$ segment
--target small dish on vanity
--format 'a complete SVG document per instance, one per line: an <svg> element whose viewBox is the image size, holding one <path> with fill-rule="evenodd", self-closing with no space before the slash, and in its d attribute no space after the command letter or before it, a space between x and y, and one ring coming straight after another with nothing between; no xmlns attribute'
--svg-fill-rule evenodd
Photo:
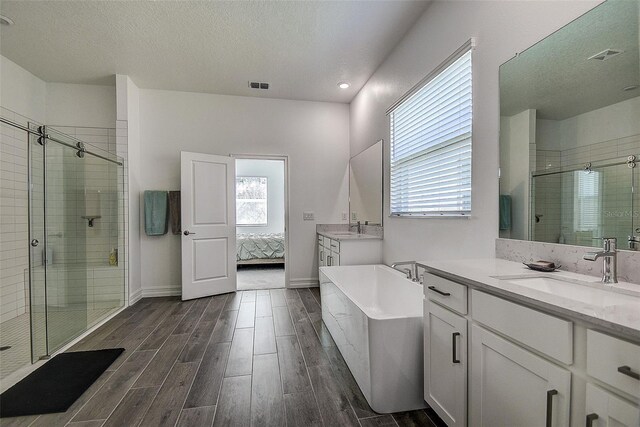
<svg viewBox="0 0 640 427"><path fill-rule="evenodd" d="M559 269L562 265L557 265L556 266L554 262L538 260L540 261L531 262L527 263L526 261L522 263L530 269L535 271L546 272L553 272Z"/></svg>

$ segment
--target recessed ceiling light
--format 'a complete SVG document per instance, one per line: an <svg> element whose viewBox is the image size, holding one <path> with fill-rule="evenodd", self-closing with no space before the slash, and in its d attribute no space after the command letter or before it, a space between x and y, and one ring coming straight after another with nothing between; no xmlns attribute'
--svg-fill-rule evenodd
<svg viewBox="0 0 640 427"><path fill-rule="evenodd" d="M338 82L338 87L342 89L346 89L350 87L350 84L346 82L340 82L339 84Z"/></svg>
<svg viewBox="0 0 640 427"><path fill-rule="evenodd" d="M623 91L631 91L637 89L638 89L639 85L631 85L629 86L625 87L624 86Z"/></svg>
<svg viewBox="0 0 640 427"><path fill-rule="evenodd" d="M11 19L3 15L0 15L0 24L3 25L9 26L14 25L14 21Z"/></svg>

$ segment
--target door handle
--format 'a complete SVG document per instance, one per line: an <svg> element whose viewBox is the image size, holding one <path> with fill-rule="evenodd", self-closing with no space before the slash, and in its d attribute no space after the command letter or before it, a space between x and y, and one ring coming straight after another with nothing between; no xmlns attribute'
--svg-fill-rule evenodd
<svg viewBox="0 0 640 427"><path fill-rule="evenodd" d="M190 232L187 230L185 230L183 234L186 236L193 235L197 234L196 233Z"/></svg>
<svg viewBox="0 0 640 427"><path fill-rule="evenodd" d="M586 427L593 427L594 424L593 424L595 420L596 420L600 417L595 413L591 413L593 414L588 414L586 417Z"/></svg>
<svg viewBox="0 0 640 427"><path fill-rule="evenodd" d="M457 340L456 338L461 335L459 332L454 332L452 335L452 361L455 365L456 364L461 362L459 358L457 358Z"/></svg>
<svg viewBox="0 0 640 427"><path fill-rule="evenodd" d="M439 294L443 296L450 296L451 294L447 292L442 291L438 289L434 286L428 286L428 289Z"/></svg>
<svg viewBox="0 0 640 427"><path fill-rule="evenodd" d="M628 366L621 366L617 368L618 372L635 379L640 381L640 374L636 372L633 372L631 368Z"/></svg>
<svg viewBox="0 0 640 427"><path fill-rule="evenodd" d="M552 389L547 391L546 412L546 427L552 427L553 411L553 397L559 393L556 389Z"/></svg>

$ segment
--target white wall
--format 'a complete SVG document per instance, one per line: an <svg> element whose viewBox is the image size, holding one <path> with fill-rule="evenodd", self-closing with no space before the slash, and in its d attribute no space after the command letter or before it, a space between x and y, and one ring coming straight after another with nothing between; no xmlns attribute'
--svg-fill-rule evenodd
<svg viewBox="0 0 640 427"><path fill-rule="evenodd" d="M494 239L498 234L498 160L499 106L498 69L500 64L577 17L599 3L594 1L556 2L446 1L432 3L409 32L377 70L351 104L350 144L352 153L358 153L381 138L385 139L385 190L389 187L389 122L384 113L387 108L471 37L476 37L477 45L473 58L474 76L473 179L473 211L471 219L425 219L389 218L389 192L385 191L385 217L384 262L388 263L404 259L434 259L490 256L494 254Z"/></svg>
<svg viewBox="0 0 640 427"><path fill-rule="evenodd" d="M0 105L5 108L21 115L44 124L46 116L46 83L29 72L3 56L0 56Z"/></svg>
<svg viewBox="0 0 640 427"><path fill-rule="evenodd" d="M284 177L284 161L272 160L248 159L238 159L236 162L236 177L267 177L267 225L261 226L237 226L237 233L284 233L285 223L285 213L284 206L285 200Z"/></svg>
<svg viewBox="0 0 640 427"><path fill-rule="evenodd" d="M178 190L180 186L180 150L223 155L234 154L285 155L289 157L290 251L289 264L291 281L297 284L312 283L317 277L315 223L341 223L341 213L348 212L349 106L342 104L266 99L143 89L140 93L141 145L141 190ZM141 236L142 284L145 293L179 291L181 281L180 236L168 235L160 237ZM302 221L303 211L314 211L316 221Z"/></svg>
<svg viewBox="0 0 640 427"><path fill-rule="evenodd" d="M73 126L107 128L115 128L116 116L116 86L78 85L80 84L46 83L47 94L46 99L46 124L57 126Z"/></svg>

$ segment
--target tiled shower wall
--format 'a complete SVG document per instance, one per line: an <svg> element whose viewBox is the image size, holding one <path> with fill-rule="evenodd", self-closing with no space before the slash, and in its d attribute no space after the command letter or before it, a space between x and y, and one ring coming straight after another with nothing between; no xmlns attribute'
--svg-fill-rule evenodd
<svg viewBox="0 0 640 427"><path fill-rule="evenodd" d="M62 227L65 220L67 228L78 227L75 231L83 241L83 245L77 247L55 248L56 237L50 238L50 243L54 243L54 263L57 257L62 261L73 263L73 259L86 259L86 263L91 266L103 266L108 265L110 252L114 249L118 249L118 189L122 187L121 179L117 177L117 167L93 156L87 155L80 164L84 167L81 171L84 181L84 186L75 190L81 193L74 195L69 192L65 195L68 199L76 197L86 208L85 214L98 215L102 218L94 220L94 226L89 228L87 220L66 217L58 218L58 224L48 227L55 235L57 230L53 227L58 226ZM116 155L116 128L100 128L65 127L52 126L56 129L65 134L76 138L111 154ZM78 207L69 206L78 213ZM65 253L64 250L72 250L72 253Z"/></svg>
<svg viewBox="0 0 640 427"><path fill-rule="evenodd" d="M26 312L28 306L27 299L27 290L24 279L24 271L28 266L28 221L27 144L28 138L26 132L1 124L0 129L1 134L0 141L0 284L0 323ZM0 112L4 117L26 126L30 120L2 107Z"/></svg>

